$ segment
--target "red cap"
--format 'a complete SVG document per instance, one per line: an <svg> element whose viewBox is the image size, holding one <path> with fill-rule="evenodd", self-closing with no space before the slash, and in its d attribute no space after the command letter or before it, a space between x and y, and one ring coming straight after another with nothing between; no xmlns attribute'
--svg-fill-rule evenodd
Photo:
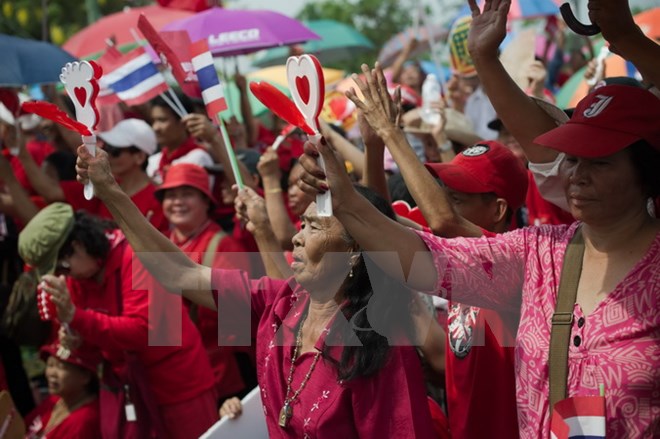
<svg viewBox="0 0 660 439"><path fill-rule="evenodd" d="M60 346L57 342L49 345L45 345L40 348L41 358L45 361L48 356L54 356L60 360L80 367L96 373L98 366L101 362L102 358L99 350L94 348L90 345L84 343L77 349L70 351L70 355L66 358L59 356L58 353Z"/></svg>
<svg viewBox="0 0 660 439"><path fill-rule="evenodd" d="M493 193L506 200L510 208L515 210L523 205L527 194L528 180L527 172L522 163L508 148L495 141L483 141L466 149L460 153L449 163L429 163L425 165L431 172L442 180L447 187L460 192L469 193Z"/></svg>
<svg viewBox="0 0 660 439"><path fill-rule="evenodd" d="M210 191L209 176L205 169L197 165L189 163L180 163L171 166L167 171L163 184L159 186L155 192L155 196L161 201L164 195L164 190L185 186L192 187L199 190L210 199L213 204L218 205L217 201Z"/></svg>
<svg viewBox="0 0 660 439"><path fill-rule="evenodd" d="M593 158L611 155L640 140L646 140L655 148L660 149L660 99L645 89L624 85L606 85L595 89L578 104L570 120L566 123L536 138L535 143L578 157Z"/></svg>

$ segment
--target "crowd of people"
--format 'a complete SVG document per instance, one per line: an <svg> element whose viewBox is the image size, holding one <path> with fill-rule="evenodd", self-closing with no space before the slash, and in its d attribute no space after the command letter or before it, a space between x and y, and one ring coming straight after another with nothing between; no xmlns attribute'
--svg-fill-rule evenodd
<svg viewBox="0 0 660 439"><path fill-rule="evenodd" d="M476 74L455 74L432 110L439 116L433 124L426 122L422 99L425 71L408 58L416 43L410 42L389 71L363 64L346 96L356 108L359 138L353 138L337 124L321 122L322 139L317 145L294 133L277 149L271 146L284 125L274 114L269 122L252 116L246 79L237 73L236 82L241 93L241 117L225 121L241 176L236 178L221 132L206 115L204 105L179 96L187 114L182 116L160 97L140 109L124 107L123 121L102 124L96 156L64 128L32 115L14 116L0 104L0 180L0 238L4 313L0 336L0 390L8 391L25 422L27 438L198 438L221 418L245 419L241 399L257 385L270 438L549 438L554 403L570 397L604 396L606 438L660 438L660 240L660 90L660 47L635 25L626 0L590 0L588 13L614 51L635 65L643 79L604 78L572 109L560 109L552 103L563 51L523 67L530 85L523 91L501 63L499 49L507 31L508 0L469 0L471 16L468 45ZM25 378L18 346L36 346L45 365L42 393ZM333 216L317 213L316 195L331 193ZM48 89L50 99L67 110L63 97ZM95 198L86 200L82 186L92 182ZM570 55L569 70L581 59Z"/></svg>

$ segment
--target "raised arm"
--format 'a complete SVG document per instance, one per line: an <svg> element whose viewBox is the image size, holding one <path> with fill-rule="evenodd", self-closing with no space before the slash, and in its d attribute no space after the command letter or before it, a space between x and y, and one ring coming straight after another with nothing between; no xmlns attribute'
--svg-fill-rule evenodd
<svg viewBox="0 0 660 439"><path fill-rule="evenodd" d="M60 185L59 182L48 176L37 164L23 143L19 148L19 152L18 157L24 169L30 183L36 192L44 198L47 203L52 203L58 201L66 201L65 194Z"/></svg>
<svg viewBox="0 0 660 439"><path fill-rule="evenodd" d="M257 123L252 113L251 105L249 99L249 94L247 84L247 79L237 69L235 75L234 80L239 91L240 101L240 110L246 132L247 142L247 146L251 147L255 145L257 141L258 135Z"/></svg>
<svg viewBox="0 0 660 439"><path fill-rule="evenodd" d="M415 200L428 224L435 234L446 237L463 236L481 236L481 229L461 216L455 211L448 194L438 183L419 160L406 138L402 130L395 125L396 113L394 109L394 103L387 92L379 93L387 88L383 73L378 64L374 71L370 72L367 66L363 64L362 68L367 79L366 83L356 79L364 97L364 103L352 92L346 93L358 107L372 128L385 142L399 168L409 190Z"/></svg>
<svg viewBox="0 0 660 439"><path fill-rule="evenodd" d="M589 2L589 18L600 27L603 35L610 44L611 50L632 62L637 68L645 80L656 86L660 86L660 45L645 36L641 30L634 22L627 0L594 0Z"/></svg>
<svg viewBox="0 0 660 439"><path fill-rule="evenodd" d="M410 57L413 52L417 46L418 42L415 37L409 39L401 52L395 60L392 66L392 83L398 83L400 79L403 69L405 63Z"/></svg>
<svg viewBox="0 0 660 439"><path fill-rule="evenodd" d="M364 153L357 148L354 144L333 129L325 122L321 122L321 131L326 140L341 154L344 159L352 163L355 174L359 180L364 174Z"/></svg>
<svg viewBox="0 0 660 439"><path fill-rule="evenodd" d="M482 13L475 0L468 0L472 13L472 21L468 41L469 49L483 87L499 117L524 150L527 157L531 162L540 163L551 162L557 156L557 152L534 143L536 137L556 127L555 121L521 90L505 70L498 57L498 48L506 34L506 22L511 0L485 0Z"/></svg>
<svg viewBox="0 0 660 439"><path fill-rule="evenodd" d="M111 174L106 152L97 149L96 157L92 157L83 145L78 150L78 158L76 167L79 181L84 184L90 180L94 185L95 195L102 200L125 235L135 253L140 259L147 270L168 290L176 292L183 292L184 297L198 304L213 309L217 309L211 294L211 269L195 263L172 242L149 223L132 201L120 188Z"/></svg>
<svg viewBox="0 0 660 439"><path fill-rule="evenodd" d="M231 184L235 184L235 178L231 166L230 160L225 147L223 139L219 131L205 115L194 113L185 116L182 120L190 134L194 137L204 141L209 146L208 151L215 162L221 164L225 170L225 176L229 179ZM249 186L253 180L247 168L241 161L237 161L240 173L245 184Z"/></svg>

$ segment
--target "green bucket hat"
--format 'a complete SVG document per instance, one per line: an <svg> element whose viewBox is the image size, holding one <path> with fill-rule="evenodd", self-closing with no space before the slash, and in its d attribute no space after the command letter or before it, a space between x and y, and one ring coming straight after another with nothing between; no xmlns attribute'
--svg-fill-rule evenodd
<svg viewBox="0 0 660 439"><path fill-rule="evenodd" d="M39 279L46 274L53 274L56 265L59 251L73 229L74 221L74 212L70 204L56 202L42 209L25 227L18 236L18 250L23 261L34 269Z"/></svg>

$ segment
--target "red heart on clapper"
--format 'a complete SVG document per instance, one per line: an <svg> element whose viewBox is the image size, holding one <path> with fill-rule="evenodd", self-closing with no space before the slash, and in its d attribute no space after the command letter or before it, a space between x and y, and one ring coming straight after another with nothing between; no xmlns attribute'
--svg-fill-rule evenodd
<svg viewBox="0 0 660 439"><path fill-rule="evenodd" d="M85 88L83 87L75 87L74 89L74 93L81 107L84 107L85 105L86 100L87 96L87 92Z"/></svg>
<svg viewBox="0 0 660 439"><path fill-rule="evenodd" d="M296 85L299 95L306 105L309 103L310 95L310 86L309 79L305 76L297 76L295 80Z"/></svg>
<svg viewBox="0 0 660 439"><path fill-rule="evenodd" d="M428 226L428 225L419 208L417 207L411 208L409 204L402 200L397 200L392 203L392 207L396 214L402 217L404 217L417 223L423 226Z"/></svg>

